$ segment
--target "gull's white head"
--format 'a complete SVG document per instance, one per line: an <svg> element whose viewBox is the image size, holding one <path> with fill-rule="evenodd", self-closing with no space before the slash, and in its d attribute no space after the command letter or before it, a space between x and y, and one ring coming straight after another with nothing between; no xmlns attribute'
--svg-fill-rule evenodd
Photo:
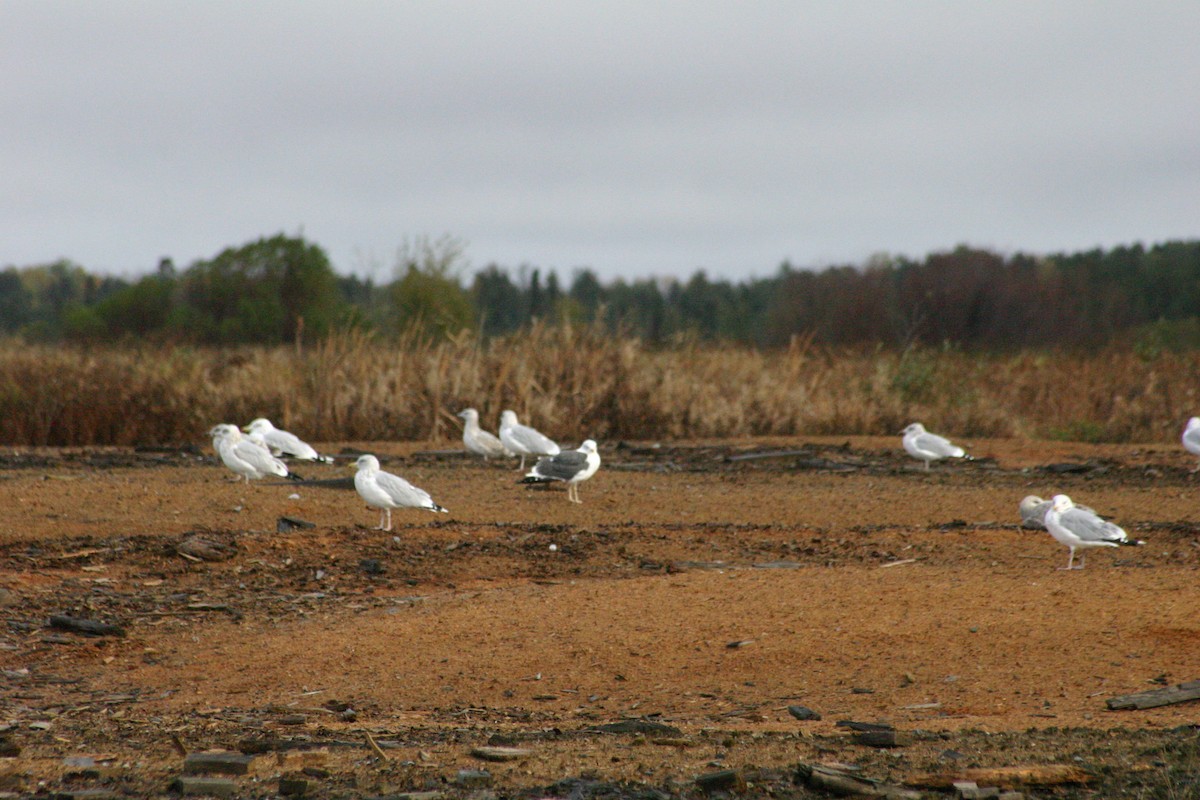
<svg viewBox="0 0 1200 800"><path fill-rule="evenodd" d="M503 410L501 414L501 426L510 426L518 424L518 419L516 413L511 410Z"/></svg>
<svg viewBox="0 0 1200 800"><path fill-rule="evenodd" d="M275 429L272 423L267 418L257 418L241 429L250 433L257 433L263 435Z"/></svg>
<svg viewBox="0 0 1200 800"><path fill-rule="evenodd" d="M597 452L598 448L597 444L593 439L588 439L583 442L579 448L580 451L591 453Z"/></svg>
<svg viewBox="0 0 1200 800"><path fill-rule="evenodd" d="M355 462L355 467L359 470L378 471L380 468L380 463L374 455L364 454L359 457Z"/></svg>
<svg viewBox="0 0 1200 800"><path fill-rule="evenodd" d="M468 408L459 412L457 415L467 421L478 421L478 413L476 409L472 408Z"/></svg>
<svg viewBox="0 0 1200 800"><path fill-rule="evenodd" d="M226 423L222 423L215 426L209 431L209 435L215 438L223 438L229 436L240 437L240 433L236 426Z"/></svg>
<svg viewBox="0 0 1200 800"><path fill-rule="evenodd" d="M1069 496L1060 494L1053 496L1052 501L1051 510L1061 513L1074 507L1074 504Z"/></svg>
<svg viewBox="0 0 1200 800"><path fill-rule="evenodd" d="M908 425L905 429L901 431L901 434L906 436L912 434L918 434L925 433L926 431L923 424L914 422Z"/></svg>
<svg viewBox="0 0 1200 800"><path fill-rule="evenodd" d="M1020 503L1019 509L1022 516L1026 516L1033 512L1044 500L1037 496L1031 495L1024 498Z"/></svg>
<svg viewBox="0 0 1200 800"><path fill-rule="evenodd" d="M1186 424L1185 431L1189 431L1195 428L1200 425L1200 417L1193 416L1188 420Z"/></svg>

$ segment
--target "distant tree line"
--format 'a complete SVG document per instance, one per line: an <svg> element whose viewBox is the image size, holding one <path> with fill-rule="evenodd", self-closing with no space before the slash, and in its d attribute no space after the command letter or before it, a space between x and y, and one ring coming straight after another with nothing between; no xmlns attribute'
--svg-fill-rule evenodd
<svg viewBox="0 0 1200 800"><path fill-rule="evenodd" d="M522 265L514 270L492 264L468 276L461 243L450 237L418 240L401 245L390 280L338 275L320 246L282 234L230 249L181 269L165 258L154 273L135 280L96 276L70 261L0 270L0 333L37 341L154 341L214 345L247 343L274 344L316 340L337 329L362 328L386 334L456 335L465 330L491 337L515 332L536 322L593 324L658 345L675 341L732 342L766 348L785 346L798 336L831 345L951 344L969 348L999 349L1051 345L1093 345L1134 332L1152 347L1200 347L1200 241L1173 241L1146 247L1140 244L1068 254L1007 256L966 246L916 259L879 256L867 263L807 271L784 262L773 276L742 281L712 280L701 270L685 281L647 279L602 283L590 269L575 270L566 284L555 272Z"/></svg>

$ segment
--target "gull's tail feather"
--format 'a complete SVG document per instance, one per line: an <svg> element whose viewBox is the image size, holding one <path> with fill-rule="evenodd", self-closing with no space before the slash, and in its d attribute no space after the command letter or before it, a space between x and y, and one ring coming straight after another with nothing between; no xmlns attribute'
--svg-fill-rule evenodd
<svg viewBox="0 0 1200 800"><path fill-rule="evenodd" d="M434 502L430 510L436 513L449 513L447 508L443 507Z"/></svg>
<svg viewBox="0 0 1200 800"><path fill-rule="evenodd" d="M1145 542L1141 540L1131 539L1128 539L1120 541L1120 545L1125 546L1141 546L1145 545Z"/></svg>

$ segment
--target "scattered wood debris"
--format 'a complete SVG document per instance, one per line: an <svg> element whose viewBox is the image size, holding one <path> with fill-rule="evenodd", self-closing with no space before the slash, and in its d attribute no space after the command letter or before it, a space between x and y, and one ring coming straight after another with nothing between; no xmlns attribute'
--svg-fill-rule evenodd
<svg viewBox="0 0 1200 800"><path fill-rule="evenodd" d="M904 780L905 785L935 789L952 789L956 782L972 781L978 785L1006 788L1018 788L1026 786L1046 786L1089 783L1093 778L1092 774L1078 766L1065 764L1037 765L983 768L972 768L936 773L917 773Z"/></svg>
<svg viewBox="0 0 1200 800"><path fill-rule="evenodd" d="M1109 710L1139 710L1180 703L1200 699L1200 680L1194 680L1171 687L1109 698L1106 703Z"/></svg>
<svg viewBox="0 0 1200 800"><path fill-rule="evenodd" d="M119 626L87 619L74 617L66 615L51 615L48 623L49 627L61 630L65 630L92 636L110 636L125 637L125 630Z"/></svg>

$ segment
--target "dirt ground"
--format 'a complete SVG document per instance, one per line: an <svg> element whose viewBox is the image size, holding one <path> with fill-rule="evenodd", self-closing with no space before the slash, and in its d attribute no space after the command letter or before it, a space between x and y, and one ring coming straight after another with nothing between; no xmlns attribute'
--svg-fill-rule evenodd
<svg viewBox="0 0 1200 800"><path fill-rule="evenodd" d="M1080 765L1091 777L1085 785L1025 788L1030 797L1200 797L1195 778L1200 701L1140 711L1109 711L1107 698L1200 679L1200 474L1181 448L986 440L967 442L977 460L922 467L899 449L899 438L806 438L707 442L601 443L603 466L572 505L562 487L521 487L516 465L403 443L325 443L341 463L293 465L308 480L347 483L354 454L371 451L450 510L446 515L396 510L391 534L373 529L380 517L343 485L233 483L206 446L176 450L0 450L0 686L0 794L144 795L163 792L183 770L185 752L235 750L256 754L247 775L233 779L238 796L275 796L282 790L314 797L387 796L426 790L450 796L694 796L706 791L822 797L796 782L796 764L835 763L875 779L901 784L920 772L1057 763ZM1020 529L1017 505L1024 495L1065 493L1112 518L1145 546L1091 551L1085 570L1064 571L1068 553L1047 532ZM904 747L878 749L855 743L845 721L887 723L904 734ZM56 615L120 626L108 635L91 636L50 624ZM511 761L484 760L475 747L518 747ZM733 769L733 784L713 789L703 778ZM820 720L796 719L798 705L819 713Z"/></svg>

